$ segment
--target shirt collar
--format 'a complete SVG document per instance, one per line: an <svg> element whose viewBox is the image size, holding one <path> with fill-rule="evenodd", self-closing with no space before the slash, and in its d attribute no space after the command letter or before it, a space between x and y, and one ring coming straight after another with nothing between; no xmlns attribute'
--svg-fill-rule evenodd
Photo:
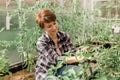
<svg viewBox="0 0 120 80"><path fill-rule="evenodd" d="M52 42L50 41L54 42L52 40L48 35L46 32L44 34L48 41L48 42ZM60 34L58 30L57 36L58 38L58 42L60 39Z"/></svg>

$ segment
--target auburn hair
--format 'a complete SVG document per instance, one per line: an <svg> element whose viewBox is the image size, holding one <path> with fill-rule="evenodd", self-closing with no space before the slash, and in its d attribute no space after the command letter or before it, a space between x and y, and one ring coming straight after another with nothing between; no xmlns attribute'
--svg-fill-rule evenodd
<svg viewBox="0 0 120 80"><path fill-rule="evenodd" d="M44 23L49 23L53 21L56 21L56 15L52 12L50 10L44 9L42 10L37 14L36 19L36 23L37 23L39 27L43 29L44 27Z"/></svg>

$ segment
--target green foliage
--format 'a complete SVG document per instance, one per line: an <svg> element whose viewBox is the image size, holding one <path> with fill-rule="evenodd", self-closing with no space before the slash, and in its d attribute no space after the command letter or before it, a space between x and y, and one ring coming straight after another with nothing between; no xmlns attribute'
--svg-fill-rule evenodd
<svg viewBox="0 0 120 80"><path fill-rule="evenodd" d="M57 20L59 25L59 29L64 31L68 33L70 35L71 39L74 44L79 41L80 41L79 37L80 39L80 35L82 31L82 23L79 22L82 22L81 19L82 21L81 16L79 13L70 13L62 14L64 13L60 14L57 14Z"/></svg>
<svg viewBox="0 0 120 80"><path fill-rule="evenodd" d="M98 71L99 71L101 72L97 74L97 78L98 76L100 79L101 75L102 75L106 77L108 80L110 78L115 79L119 79L120 72L119 74L120 70L120 63L119 65L120 61L120 60L118 56L120 56L119 47L115 48L114 48L107 50L105 49L101 49L102 53L101 52L102 56L100 57L99 57L98 61L99 59Z"/></svg>
<svg viewBox="0 0 120 80"><path fill-rule="evenodd" d="M27 28L27 26L25 26L20 30L22 31L19 31L17 39L17 49L21 56L21 57L25 63L25 67L26 65L29 71L32 71L34 67L34 60L36 59L34 59L36 56L36 47L35 49L36 45L36 43L38 36L39 38L40 33L37 27L34 27L30 29Z"/></svg>
<svg viewBox="0 0 120 80"><path fill-rule="evenodd" d="M15 41L0 41L0 47L7 48L8 48L14 45L15 47Z"/></svg>
<svg viewBox="0 0 120 80"><path fill-rule="evenodd" d="M119 80L120 76L119 77L120 73L120 63L119 65L120 61L119 56L120 56L119 52L120 46L112 45L111 48L107 49L103 47L104 48L98 47L99 48L94 48L95 46L93 47L92 45L89 49L88 46L86 49L86 46L82 46L80 50L78 51L79 55L77 56L81 56L79 57L84 58L82 62L81 60L79 64L80 66L80 70L79 68L78 72L76 72L72 69L74 68L72 68L63 72L68 75L64 76L58 76L60 80L69 80L68 76L71 76L70 80L91 80L89 79L98 80L112 80L110 79L115 80ZM86 61L90 56L92 58L89 60L96 60L97 62L97 66L93 67L95 68L92 67L90 62ZM55 73L53 73L55 69L55 72L57 68L58 70L58 68L54 66L55 67L51 67L50 70L50 72L51 70L50 75L55 75L56 71ZM61 61L64 61L65 57L64 55L63 58L58 59ZM89 52L88 51L87 53L83 51L87 49ZM65 55L67 56L71 56L69 54L71 53L67 52L68 55ZM82 77L78 77L81 75L82 75ZM59 66L59 63L58 64Z"/></svg>
<svg viewBox="0 0 120 80"><path fill-rule="evenodd" d="M6 48L5 50L1 50L0 53L1 54L0 59L0 76L6 74L7 73L11 74L11 72L9 70L9 60L10 59L6 58L5 51L6 53Z"/></svg>
<svg viewBox="0 0 120 80"><path fill-rule="evenodd" d="M57 71L57 68L58 70L61 66L62 68L63 60L59 60L57 66L55 66L51 65L51 68L48 70L48 74L51 75L56 75Z"/></svg>
<svg viewBox="0 0 120 80"><path fill-rule="evenodd" d="M67 74L64 76L58 75L57 77L61 80L84 80L82 79L88 80L89 78L88 74L86 72L87 68L91 73L91 77L93 73L89 64L88 63L87 61L86 63L86 59L91 56L88 54L83 54L79 53L78 57L79 56L82 58L84 58L82 62L80 61L78 65L81 67L75 72L76 71L72 68L71 68L67 70L63 71L63 74ZM70 55L67 55L71 53L69 52L68 51L66 56L62 56L58 58L58 62L57 66L50 66L52 67L48 70L48 74L51 75L55 76L57 72L57 69L61 68L63 66L63 62L64 64L65 60L64 61L65 57L69 56L67 57L70 57ZM68 65L70 64L66 64L66 66Z"/></svg>

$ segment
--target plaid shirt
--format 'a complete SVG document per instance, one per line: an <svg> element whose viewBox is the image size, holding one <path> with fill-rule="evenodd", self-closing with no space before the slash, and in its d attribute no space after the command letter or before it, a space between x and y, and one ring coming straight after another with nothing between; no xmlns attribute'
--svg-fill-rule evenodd
<svg viewBox="0 0 120 80"><path fill-rule="evenodd" d="M45 77L48 76L47 71L50 67L50 65L56 65L57 63L57 57L62 55L58 55L57 51L56 50L54 42L52 41L46 33L45 33L38 39L37 43L37 47L39 54L38 60L37 61L35 71L36 69L36 80L45 80ZM65 52L72 51L70 52L75 52L75 47L74 49L72 42L71 44L69 36L64 32L60 31L59 30L57 34L58 40L59 50L63 56L65 53Z"/></svg>

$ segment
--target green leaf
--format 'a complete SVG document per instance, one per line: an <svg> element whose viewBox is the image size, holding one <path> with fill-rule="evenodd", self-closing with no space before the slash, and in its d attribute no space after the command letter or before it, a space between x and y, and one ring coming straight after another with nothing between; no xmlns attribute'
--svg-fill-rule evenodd
<svg viewBox="0 0 120 80"><path fill-rule="evenodd" d="M69 76L64 76L63 75L62 80L71 80L67 77Z"/></svg>
<svg viewBox="0 0 120 80"><path fill-rule="evenodd" d="M85 57L91 57L93 55L89 53L83 53L85 54L81 54Z"/></svg>

